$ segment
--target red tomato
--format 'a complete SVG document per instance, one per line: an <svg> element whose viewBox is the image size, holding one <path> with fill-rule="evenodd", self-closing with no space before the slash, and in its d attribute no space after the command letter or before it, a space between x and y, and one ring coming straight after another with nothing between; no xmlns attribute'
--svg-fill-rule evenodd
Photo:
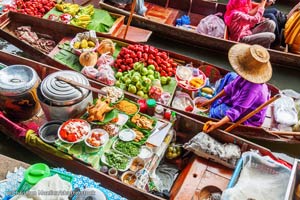
<svg viewBox="0 0 300 200"><path fill-rule="evenodd" d="M171 76L169 77L173 76L173 72L171 71L169 71L168 74L168 76Z"/></svg>
<svg viewBox="0 0 300 200"><path fill-rule="evenodd" d="M143 58L146 60L148 60L148 54L147 53L143 53Z"/></svg>
<svg viewBox="0 0 300 200"><path fill-rule="evenodd" d="M138 58L141 58L142 56L142 52L140 51L138 51L136 55L137 55Z"/></svg>
<svg viewBox="0 0 300 200"><path fill-rule="evenodd" d="M134 57L134 62L138 62L139 60L140 59L136 57L135 59Z"/></svg>
<svg viewBox="0 0 300 200"><path fill-rule="evenodd" d="M150 65L153 64L154 60L153 62L153 59L149 58L148 61L149 66Z"/></svg>
<svg viewBox="0 0 300 200"><path fill-rule="evenodd" d="M63 129L61 129L60 134L60 136L64 139L68 138L67 137L67 132Z"/></svg>
<svg viewBox="0 0 300 200"><path fill-rule="evenodd" d="M133 63L133 59L132 58L128 58L124 61L128 64L129 64Z"/></svg>
<svg viewBox="0 0 300 200"><path fill-rule="evenodd" d="M121 68L124 72L126 70L126 66L125 65L121 65Z"/></svg>
<svg viewBox="0 0 300 200"><path fill-rule="evenodd" d="M75 142L77 139L76 135L73 133L69 134L67 137L67 141L71 142Z"/></svg>

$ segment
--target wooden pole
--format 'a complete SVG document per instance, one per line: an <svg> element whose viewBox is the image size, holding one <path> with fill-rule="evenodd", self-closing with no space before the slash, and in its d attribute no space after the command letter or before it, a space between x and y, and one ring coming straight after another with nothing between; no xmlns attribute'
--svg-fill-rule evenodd
<svg viewBox="0 0 300 200"><path fill-rule="evenodd" d="M283 135L284 136L300 136L300 132L290 132L276 131L271 131L271 133L281 136Z"/></svg>
<svg viewBox="0 0 300 200"><path fill-rule="evenodd" d="M128 30L129 27L132 20L132 19L134 12L136 4L136 0L133 0L133 3L132 3L130 15L126 26L125 32L123 38L124 39L126 39L127 34Z"/></svg>
<svg viewBox="0 0 300 200"><path fill-rule="evenodd" d="M238 126L245 121L253 116L267 106L279 98L280 98L280 94L276 95L271 98L267 101L251 112L239 120L235 123L230 126L226 129L224 130L228 132L229 132Z"/></svg>

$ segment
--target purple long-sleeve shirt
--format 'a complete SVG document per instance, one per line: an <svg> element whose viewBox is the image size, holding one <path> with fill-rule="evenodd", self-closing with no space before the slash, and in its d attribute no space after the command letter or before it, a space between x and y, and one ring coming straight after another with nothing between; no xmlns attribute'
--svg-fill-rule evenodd
<svg viewBox="0 0 300 200"><path fill-rule="evenodd" d="M268 100L269 96L268 88L266 84L258 84L250 82L239 76L235 80L230 83L224 88L226 95L221 98L222 102L226 104L231 108L226 111L226 115L230 118L232 122L235 122L257 108ZM243 123L243 124L247 125L256 126L261 126L265 118L267 108L266 107Z"/></svg>

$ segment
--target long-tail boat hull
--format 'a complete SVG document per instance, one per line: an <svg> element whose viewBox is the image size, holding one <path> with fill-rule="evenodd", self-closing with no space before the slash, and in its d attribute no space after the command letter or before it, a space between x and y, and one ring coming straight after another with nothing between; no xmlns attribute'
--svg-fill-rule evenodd
<svg viewBox="0 0 300 200"><path fill-rule="evenodd" d="M213 1L194 0L172 1L167 0L165 1L149 0L144 4L150 9L146 13L146 17L135 14L133 15L132 24L144 28L151 30L161 36L188 44L213 50L221 53L226 54L232 45L236 44L236 42L227 39L221 38L212 37L207 35L201 35L196 32L182 29L175 26L175 20L185 14L190 16L192 25L197 26L197 25L201 19L208 15L220 12L224 14L226 10L226 5ZM271 49L269 49L272 64L277 64L283 67L299 70L300 55L292 53ZM112 12L119 13L126 16L129 16L130 12L114 6L106 2L108 0L100 0L99 4L101 8Z"/></svg>
<svg viewBox="0 0 300 200"><path fill-rule="evenodd" d="M6 117L0 112L0 131L13 139L26 148L54 165L63 167L75 173L79 173L88 176L101 183L101 185L129 199L164 199L147 192L125 184L118 180L89 166L85 163L76 159L68 160L53 155L37 147L32 147L25 141L25 137L18 135L19 132L27 131L26 124L34 122L38 124L41 117L41 115L34 116L31 120L25 122L17 123ZM199 188L192 187L189 191L184 191L183 185L185 187L187 183L185 177L193 177L194 181L200 182L203 176L204 176L208 173L215 174L210 177L206 177L206 179L211 179L206 184L202 184L203 188L208 184L218 185L223 190L225 189L234 170L225 167L219 164L213 164L212 161L196 158L196 164L194 156L188 153L187 162L192 161L193 165L200 163L202 167L201 171L206 171L206 173L194 175L185 171L190 171L190 167L183 171L188 174L180 174L180 178L175 181L173 189L171 189L171 199L179 199L184 196L186 197L188 192L190 193L188 196L192 196ZM177 133L176 135L177 141L183 144L188 141L199 132L201 132L204 124L196 120L182 114L178 114L174 127ZM7 65L18 64L23 64L32 67L38 74L41 79L45 78L46 76L59 70L59 69L40 63L16 56L0 51L0 62ZM251 150L252 149L258 150L263 155L268 155L275 158L271 151L265 148L245 140L226 132L219 130L211 132L211 136L217 140L224 143L233 143L239 146L242 152ZM105 86L92 80L90 80L91 85L97 88ZM133 96L125 95L132 100L137 100ZM181 169L185 169L185 164L182 164ZM223 183L218 184L219 180ZM94 94L95 98L98 94Z"/></svg>
<svg viewBox="0 0 300 200"><path fill-rule="evenodd" d="M15 36L14 31L18 26L23 25L28 25L32 27L38 32L48 34L52 36L57 43L65 38L70 38L74 37L77 33L86 31L83 29L78 27L65 25L66 24L59 23L22 14L13 12L10 12L5 15L0 17L0 36L18 47L28 53L30 57L39 62L45 63L49 65L54 66L60 69L70 69L69 67L55 60L50 57L53 52L47 55L36 49L29 44L20 40ZM239 126L231 132L245 138L285 143L299 143L300 141L292 137L281 137L273 134L269 131L265 129L246 126ZM198 60L179 54L173 52L167 51L169 56L175 60L179 63L184 65L190 63L192 63L194 67L199 66L205 66L209 65L219 70L220 73L223 77L228 71L222 68L217 67L205 62ZM133 44L134 43L126 40L118 39L111 36L101 35L103 34L98 34L99 37L104 37L112 39L116 43L120 44L121 46L125 46L129 44ZM190 113L183 113L201 121L207 121L212 119L202 117L198 115L188 114ZM268 84L272 97L280 91L275 86ZM183 112L174 108L170 108L179 112ZM137 96L127 93L137 98Z"/></svg>

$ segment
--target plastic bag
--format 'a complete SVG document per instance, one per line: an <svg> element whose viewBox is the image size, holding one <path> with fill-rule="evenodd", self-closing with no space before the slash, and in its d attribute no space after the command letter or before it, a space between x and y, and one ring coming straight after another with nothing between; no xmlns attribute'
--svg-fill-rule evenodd
<svg viewBox="0 0 300 200"><path fill-rule="evenodd" d="M101 55L98 60L96 65L100 68L102 67L100 66L106 65L113 66L114 62L114 58L110 55L108 54L110 53L105 53Z"/></svg>
<svg viewBox="0 0 300 200"><path fill-rule="evenodd" d="M298 119L297 112L294 102L292 98L284 95L282 95L281 98L274 102L274 115L276 122L282 124L286 125L291 126L297 123Z"/></svg>
<svg viewBox="0 0 300 200"><path fill-rule="evenodd" d="M280 92L286 96L290 97L294 99L299 99L300 101L300 93L297 92L291 89L287 89L283 90Z"/></svg>
<svg viewBox="0 0 300 200"><path fill-rule="evenodd" d="M207 134L205 133L200 132L193 138L187 143L183 146L185 149L193 151L197 156L197 152L202 152L219 157L221 159L233 165L235 165L235 164L240 157L241 156L241 152L240 147L234 144L223 144L219 142Z"/></svg>
<svg viewBox="0 0 300 200"><path fill-rule="evenodd" d="M201 20L196 29L197 32L201 34L207 35L215 37L222 38L224 37L225 28L225 24L223 20L219 17L218 16L223 14L220 13L216 13L218 14L210 15L209 15Z"/></svg>
<svg viewBox="0 0 300 200"><path fill-rule="evenodd" d="M97 79L98 80L103 83L111 86L115 84L116 80L114 75L114 71L112 69L109 65L102 65L102 66L98 68L99 72Z"/></svg>
<svg viewBox="0 0 300 200"><path fill-rule="evenodd" d="M188 94L183 92L177 91L175 94L175 96L172 103L172 107L175 108L180 109L178 110L191 111L189 112L193 111L194 107L194 106L193 102L191 98Z"/></svg>
<svg viewBox="0 0 300 200"><path fill-rule="evenodd" d="M110 86L115 84L116 80L114 75L114 71L112 69L109 65L100 65L102 66L98 68L98 70L93 67L89 66L88 67L84 67L81 72L82 73L88 77L94 79L95 79L105 84L110 85Z"/></svg>
<svg viewBox="0 0 300 200"><path fill-rule="evenodd" d="M276 162L268 157L263 157L259 155L255 152L247 152L242 155L243 163L243 167L237 182L234 187L225 190L222 195L222 200L239 200L243 199L268 200L280 200L284 199L291 171L288 168L281 164Z"/></svg>

